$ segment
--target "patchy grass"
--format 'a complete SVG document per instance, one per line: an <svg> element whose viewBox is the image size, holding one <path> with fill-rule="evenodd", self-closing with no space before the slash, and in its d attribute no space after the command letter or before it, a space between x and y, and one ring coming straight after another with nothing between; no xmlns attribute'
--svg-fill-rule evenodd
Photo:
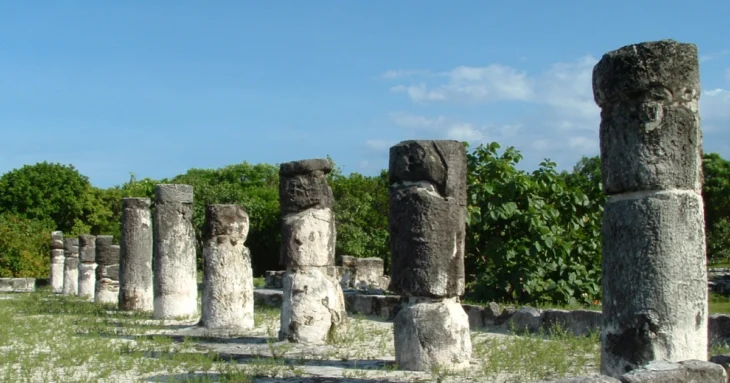
<svg viewBox="0 0 730 383"><path fill-rule="evenodd" d="M509 335L477 331L472 333L473 355L471 367L465 371L455 372L437 368L425 373L400 371L394 363L392 323L369 319L359 315L350 317L346 330L333 336L326 345L310 346L277 341L280 310L267 307L255 307L255 329L244 337L222 338L187 335L184 329L195 328L195 320L186 322L154 320L149 313L133 313L118 311L114 307L96 304L73 297L49 294L48 289L28 294L0 295L0 304L0 378L0 382L34 381L47 382L117 382L121 381L252 382L263 376L281 379L317 375L311 369L325 367L326 373L337 377L405 382L418 381L483 381L504 382L558 378L567 375L590 374L598 371L598 336L576 337L556 328L551 334Z"/></svg>

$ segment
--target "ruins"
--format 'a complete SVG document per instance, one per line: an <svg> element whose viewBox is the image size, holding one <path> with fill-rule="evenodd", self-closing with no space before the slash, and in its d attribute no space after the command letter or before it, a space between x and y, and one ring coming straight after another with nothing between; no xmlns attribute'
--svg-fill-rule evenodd
<svg viewBox="0 0 730 383"><path fill-rule="evenodd" d="M95 295L95 302L100 303L117 305L119 292L119 245L113 245L113 236L109 235L98 235L95 242L96 257L95 257L97 265L96 272Z"/></svg>
<svg viewBox="0 0 730 383"><path fill-rule="evenodd" d="M96 255L96 244L95 246L96 237L92 235L87 234L78 236L79 250L78 281L78 296L93 302L95 298L96 273L97 265L95 261Z"/></svg>
<svg viewBox="0 0 730 383"><path fill-rule="evenodd" d="M64 238L64 248L65 254L64 269L63 288L62 293L66 295L77 295L78 293L79 254L79 246L78 238Z"/></svg>
<svg viewBox="0 0 730 383"><path fill-rule="evenodd" d="M404 141L390 148L389 171L390 197L389 221L392 262L392 290L408 298L407 303L394 318L394 334L396 362L401 369L425 371L435 367L464 368L469 365L472 348L469 329L469 320L458 299L464 292L464 256L466 216L466 149L460 141L435 140L431 141Z"/></svg>
<svg viewBox="0 0 730 383"><path fill-rule="evenodd" d="M334 268L336 235L332 191L327 183L326 176L333 168L328 159L310 159L280 164L279 190L282 219L280 264L285 265L287 270L283 282L284 291L279 339L294 342L321 344L326 342L328 338L345 328L347 319L343 293L335 274L329 270Z"/></svg>
<svg viewBox="0 0 730 383"><path fill-rule="evenodd" d="M253 274L249 250L244 245L249 229L249 218L243 206L218 204L208 206L206 210L205 233L205 242L203 251L204 267L204 280L203 284L201 325L207 328L239 330L254 328Z"/></svg>
<svg viewBox="0 0 730 383"><path fill-rule="evenodd" d="M154 317L158 319L181 317L192 317L198 315L198 300L195 237L194 229L192 224L193 206L193 187L189 185L177 184L158 184L155 189L155 210L153 220L154 239L153 243L154 283L154 296L153 305Z"/></svg>
<svg viewBox="0 0 730 383"><path fill-rule="evenodd" d="M63 233L60 231L53 231L51 234L50 249L51 247L51 259L50 274L49 276L51 288L53 293L63 293L65 255L63 237Z"/></svg>
<svg viewBox="0 0 730 383"><path fill-rule="evenodd" d="M154 298L152 269L153 243L152 220L150 210L151 201L147 198L123 198L122 206L119 272L119 291L118 304L120 309L125 310L149 312L153 312L153 302Z"/></svg>
<svg viewBox="0 0 730 383"><path fill-rule="evenodd" d="M700 92L698 51L696 45L664 40L626 46L604 55L593 69L593 86L595 101L601 109L600 142L603 191L609 196L604 210L602 230L603 261L603 316L601 373L615 377L658 360L676 362L692 359L707 360L708 292L702 190L702 137L698 107Z"/></svg>

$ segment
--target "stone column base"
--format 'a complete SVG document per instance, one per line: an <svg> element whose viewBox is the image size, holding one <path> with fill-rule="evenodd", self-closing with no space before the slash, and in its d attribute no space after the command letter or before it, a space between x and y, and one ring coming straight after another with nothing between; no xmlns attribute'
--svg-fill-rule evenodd
<svg viewBox="0 0 730 383"><path fill-rule="evenodd" d="M337 281L326 275L326 267L311 267L307 268L289 269L283 281L283 299L281 317L281 328L279 334L279 339L298 343L323 344L333 336L337 336L346 330L347 317L342 289Z"/></svg>
<svg viewBox="0 0 730 383"><path fill-rule="evenodd" d="M445 298L440 300L412 297L408 305L399 311L394 320L394 339L396 363L400 369L416 371L428 371L437 366L443 368L454 370L465 368L469 366L472 348L470 335L469 318L456 298Z"/></svg>

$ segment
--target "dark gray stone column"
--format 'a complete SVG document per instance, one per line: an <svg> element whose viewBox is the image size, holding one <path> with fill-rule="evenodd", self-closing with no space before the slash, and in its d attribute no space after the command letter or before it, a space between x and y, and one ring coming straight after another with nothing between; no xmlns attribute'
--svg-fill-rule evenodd
<svg viewBox="0 0 730 383"><path fill-rule="evenodd" d="M52 292L58 294L63 292L64 279L65 257L63 234L61 231L54 231L51 234L50 248L51 246L51 263L49 281L51 286Z"/></svg>
<svg viewBox="0 0 730 383"><path fill-rule="evenodd" d="M113 236L109 235L101 235L96 237L95 245L96 249L96 261L97 265L96 273L95 296L95 302L107 304L118 304L119 286L119 245L113 245Z"/></svg>
<svg viewBox="0 0 730 383"><path fill-rule="evenodd" d="M78 295L78 273L79 257L78 238L65 238L64 241L65 252L63 294L70 295Z"/></svg>
<svg viewBox="0 0 730 383"><path fill-rule="evenodd" d="M449 369L460 369L468 366L471 356L471 343L468 317L458 299L464 292L464 268L466 193L466 151L464 145L457 141L436 140L432 141L405 141L391 147L389 169L390 195L389 223L392 260L390 289L408 298L407 306L400 310L394 320L394 341L396 362L401 369L409 370L428 371L437 366Z"/></svg>
<svg viewBox="0 0 730 383"><path fill-rule="evenodd" d="M153 250L153 243L152 220L150 210L151 201L147 198L123 198L122 203L122 222L120 248L119 293L119 309L126 310L152 312L154 296L152 268Z"/></svg>
<svg viewBox="0 0 730 383"><path fill-rule="evenodd" d="M702 187L702 137L698 107L700 92L698 52L695 45L664 40L627 46L605 54L593 69L593 86L595 101L601 109L600 139L603 189L609 196L604 210L602 230L603 274L603 316L601 370L603 374L616 377L657 360L675 362L692 359L707 360L708 301Z"/></svg>
<svg viewBox="0 0 730 383"><path fill-rule="evenodd" d="M93 302L95 298L96 270L97 266L95 261L96 251L95 243L96 237L88 234L78 236L79 250L79 260L80 260L78 272L78 294L80 297L84 297L88 300Z"/></svg>
<svg viewBox="0 0 730 383"><path fill-rule="evenodd" d="M192 222L193 208L193 187L189 185L175 184L161 184L156 186L155 193L155 211L153 219L154 229L154 317L158 319L167 319L185 317L193 317L198 315L198 303L195 236Z"/></svg>
<svg viewBox="0 0 730 383"><path fill-rule="evenodd" d="M332 190L327 183L326 176L333 167L328 159L310 159L281 164L279 189L282 217L281 264L288 269L283 281L283 298L279 339L302 343L321 344L326 342L328 337L337 334L345 329L347 319L343 293L340 285L335 276L330 276L327 269L334 266L336 237Z"/></svg>
<svg viewBox="0 0 730 383"><path fill-rule="evenodd" d="M202 315L200 324L206 328L217 329L244 330L254 328L254 318L253 275L249 250L244 245L249 229L249 216L242 206L226 204L207 205L206 216L205 244L203 252L204 264L204 280L202 302Z"/></svg>

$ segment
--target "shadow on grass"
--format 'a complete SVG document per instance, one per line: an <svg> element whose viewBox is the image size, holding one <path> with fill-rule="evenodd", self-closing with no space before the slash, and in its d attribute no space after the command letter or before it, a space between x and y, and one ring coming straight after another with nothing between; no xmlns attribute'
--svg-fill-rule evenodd
<svg viewBox="0 0 730 383"><path fill-rule="evenodd" d="M316 383L333 383L337 382L362 383L373 383L388 382L388 380L376 379L354 378L345 378L341 377L337 378L313 377L298 377L278 378L262 377L256 376L231 380L225 374L207 373L195 373L191 374L158 375L144 379L144 382L217 382L225 381L230 382L259 382L264 383L285 382Z"/></svg>

